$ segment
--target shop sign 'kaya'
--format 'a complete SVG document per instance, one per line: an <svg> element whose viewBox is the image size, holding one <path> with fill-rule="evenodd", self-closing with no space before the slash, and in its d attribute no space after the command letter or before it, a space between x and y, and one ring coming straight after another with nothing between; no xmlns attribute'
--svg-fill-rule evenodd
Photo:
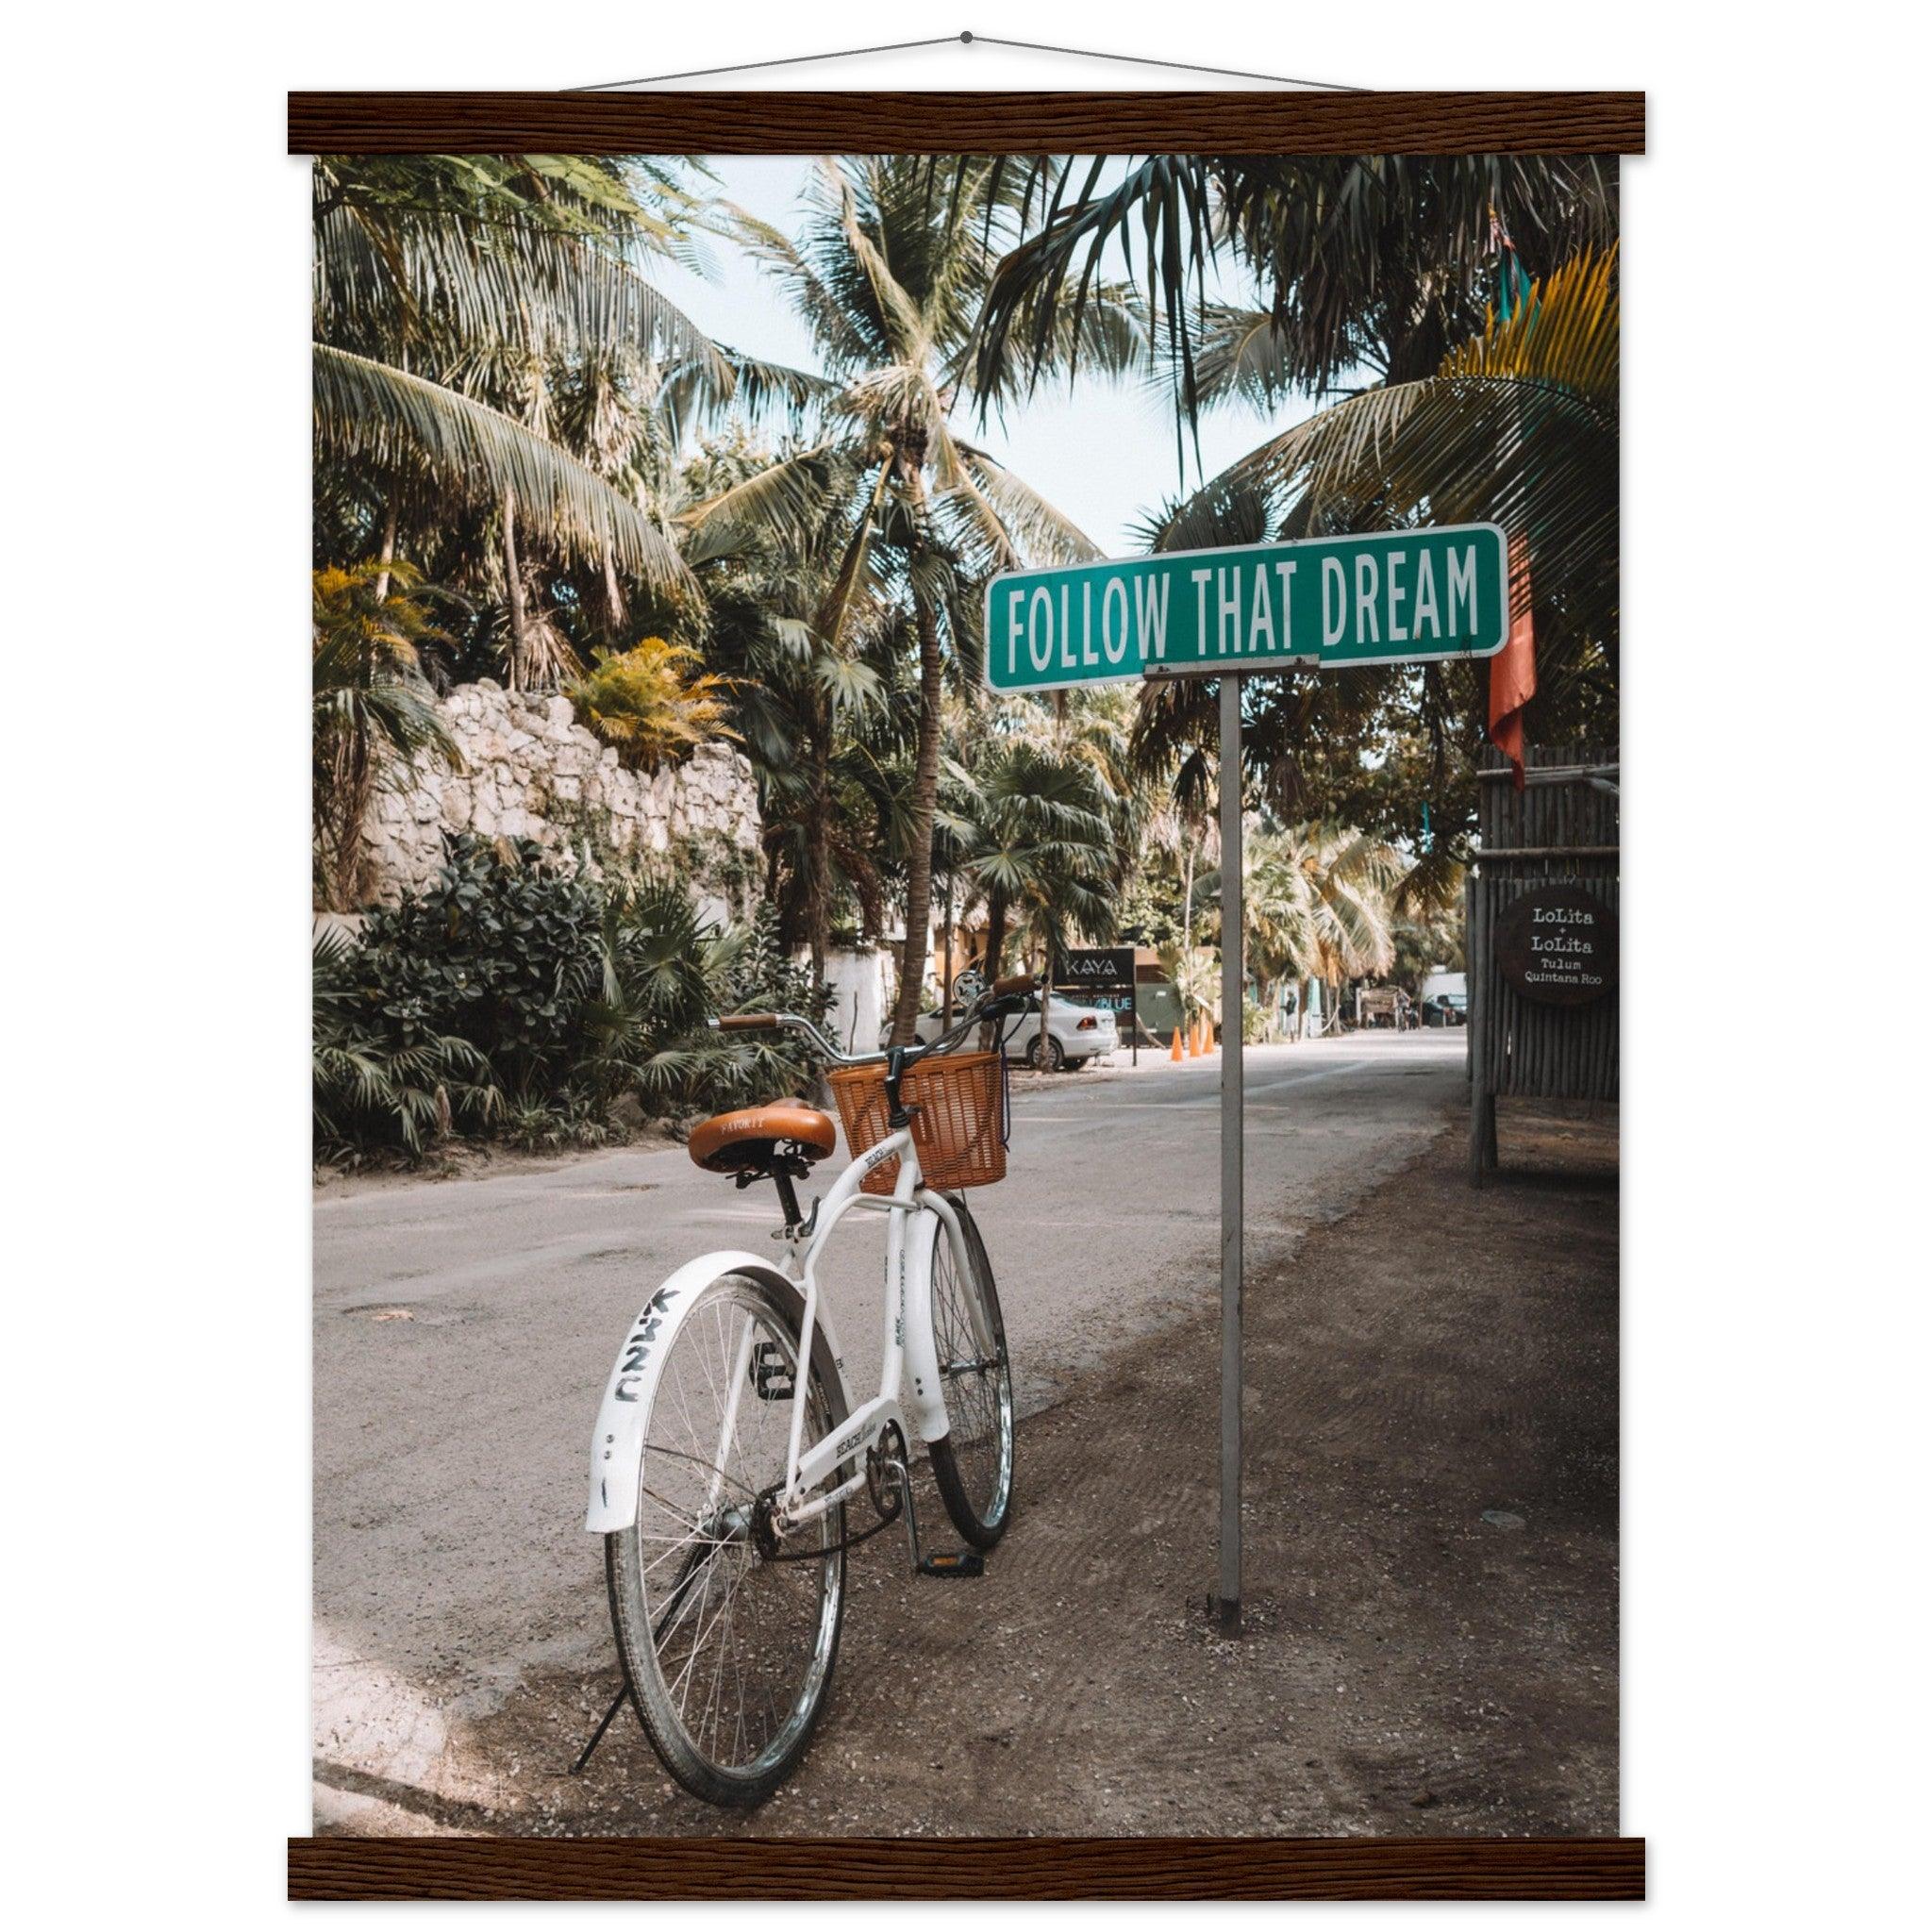
<svg viewBox="0 0 1932 1932"><path fill-rule="evenodd" d="M1229 669L1251 673L1299 661L1327 668L1492 655L1504 646L1509 627L1507 541L1499 526L1482 523L1187 552L996 576L986 590L986 672L992 690L1013 691L1139 679L1149 673Z"/></svg>

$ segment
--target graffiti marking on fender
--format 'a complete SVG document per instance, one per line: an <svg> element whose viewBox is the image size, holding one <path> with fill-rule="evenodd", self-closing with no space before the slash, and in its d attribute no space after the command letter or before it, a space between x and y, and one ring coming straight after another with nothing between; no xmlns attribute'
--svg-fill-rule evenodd
<svg viewBox="0 0 1932 1932"><path fill-rule="evenodd" d="M669 1290L659 1289L646 1305L625 1343L614 1391L615 1399L626 1402L635 1402L642 1370L662 1324L662 1317L671 1301Z"/></svg>

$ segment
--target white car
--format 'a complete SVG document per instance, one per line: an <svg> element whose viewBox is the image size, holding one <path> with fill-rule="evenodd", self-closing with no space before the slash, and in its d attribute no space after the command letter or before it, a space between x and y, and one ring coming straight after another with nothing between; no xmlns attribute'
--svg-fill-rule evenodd
<svg viewBox="0 0 1932 1932"><path fill-rule="evenodd" d="M1009 1016L1001 1023L1008 1058L1024 1058L1029 1065L1048 1071L1079 1066L1088 1060L1112 1054L1120 1045L1117 1023L1112 1010L1057 993L1051 998L1045 1040L1041 1040L1041 997L1030 996L1026 1014ZM937 1039L942 1031L942 1014L936 1008L921 1014L915 1024L915 1036L923 1042ZM970 1034L962 1044L967 1050L976 1044L976 1036Z"/></svg>

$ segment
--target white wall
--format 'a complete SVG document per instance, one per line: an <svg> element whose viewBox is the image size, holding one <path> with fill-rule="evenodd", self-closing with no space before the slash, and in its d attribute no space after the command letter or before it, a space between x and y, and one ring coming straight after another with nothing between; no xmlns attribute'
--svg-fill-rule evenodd
<svg viewBox="0 0 1932 1932"><path fill-rule="evenodd" d="M882 951L831 951L826 956L826 977L838 999L829 1020L834 1041L846 1051L871 1052L876 1050L887 1019L885 955Z"/></svg>

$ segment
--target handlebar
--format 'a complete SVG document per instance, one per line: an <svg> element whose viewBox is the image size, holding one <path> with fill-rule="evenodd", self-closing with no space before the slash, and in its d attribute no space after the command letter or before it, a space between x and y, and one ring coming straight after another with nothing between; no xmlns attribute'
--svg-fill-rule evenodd
<svg viewBox="0 0 1932 1932"><path fill-rule="evenodd" d="M958 1023L935 1041L905 1049L908 1063L952 1045L976 1024L1021 1010L1025 997L1039 986L1039 975L1024 973L1000 979L985 991ZM824 1060L831 1064L847 1067L885 1062L887 1055L882 1051L860 1054L845 1054L811 1021L798 1014L766 1012L713 1016L707 1024L717 1031L786 1030L803 1035Z"/></svg>

